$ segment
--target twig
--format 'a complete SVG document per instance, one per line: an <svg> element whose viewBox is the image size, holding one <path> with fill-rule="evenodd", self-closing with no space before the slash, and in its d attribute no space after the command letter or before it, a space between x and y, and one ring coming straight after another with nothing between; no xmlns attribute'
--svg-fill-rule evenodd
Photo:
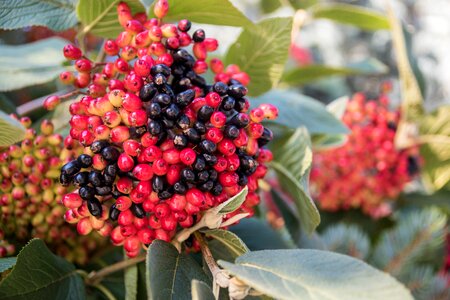
<svg viewBox="0 0 450 300"><path fill-rule="evenodd" d="M124 260L109 266L101 269L98 271L94 271L90 273L89 274L85 281L86 283L90 285L94 285L101 281L104 277L110 274L121 270L139 263L145 260L146 259L146 255L142 255L126 260Z"/></svg>
<svg viewBox="0 0 450 300"><path fill-rule="evenodd" d="M107 289L104 285L98 284L93 284L92 286L96 288L102 292L106 297L109 300L117 300L115 296L111 293L111 291Z"/></svg>

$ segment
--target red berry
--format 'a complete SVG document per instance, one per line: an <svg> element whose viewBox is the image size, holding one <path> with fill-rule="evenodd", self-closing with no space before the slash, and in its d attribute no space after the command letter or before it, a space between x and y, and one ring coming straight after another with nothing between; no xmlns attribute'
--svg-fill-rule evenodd
<svg viewBox="0 0 450 300"><path fill-rule="evenodd" d="M119 52L119 48L117 44L114 40L106 40L104 44L104 49L105 53L111 56L114 56L118 54Z"/></svg>
<svg viewBox="0 0 450 300"><path fill-rule="evenodd" d="M134 216L130 210L126 210L121 212L120 213L118 219L118 224L122 226L131 225L133 222Z"/></svg>
<svg viewBox="0 0 450 300"><path fill-rule="evenodd" d="M195 188L192 188L188 190L186 194L186 200L192 205L200 207L204 205L206 200L205 197L205 195L199 190Z"/></svg>
<svg viewBox="0 0 450 300"><path fill-rule="evenodd" d="M111 129L111 141L114 143L121 143L125 141L130 138L130 134L129 129L127 126L119 126Z"/></svg>
<svg viewBox="0 0 450 300"><path fill-rule="evenodd" d="M128 177L122 177L117 181L116 186L118 191L124 194L129 194L131 191L133 187L133 181Z"/></svg>
<svg viewBox="0 0 450 300"><path fill-rule="evenodd" d="M130 93L126 93L124 97L123 96L123 100L122 104L123 108L129 112L132 112L138 110L142 108L142 102L140 98L134 94Z"/></svg>
<svg viewBox="0 0 450 300"><path fill-rule="evenodd" d="M62 199L62 202L64 206L70 209L74 209L80 207L82 204L82 198L76 193L70 193L65 195L64 195Z"/></svg>
<svg viewBox="0 0 450 300"><path fill-rule="evenodd" d="M169 216L171 212L169 205L165 203L161 203L157 205L156 204L154 211L155 215L160 219Z"/></svg>
<svg viewBox="0 0 450 300"><path fill-rule="evenodd" d="M153 177L153 173L152 168L150 165L146 164L139 164L135 166L133 170L133 176L139 180L142 181L147 181L149 180Z"/></svg>
<svg viewBox="0 0 450 300"><path fill-rule="evenodd" d="M189 148L184 148L180 153L180 159L183 164L187 165L191 165L195 162L196 156L197 156L195 151L193 149Z"/></svg>
<svg viewBox="0 0 450 300"><path fill-rule="evenodd" d="M132 170L134 166L134 162L132 158L132 157L125 153L123 153L119 156L117 164L118 162L118 165L119 169L125 172L131 171Z"/></svg>
<svg viewBox="0 0 450 300"><path fill-rule="evenodd" d="M218 43L217 39L213 38L205 38L204 42L206 49L208 52L212 52L218 49Z"/></svg>
<svg viewBox="0 0 450 300"><path fill-rule="evenodd" d="M154 235L154 233L151 229L147 228L143 228L138 231L137 234L139 241L143 244L147 244L147 245L151 243L153 239Z"/></svg>
<svg viewBox="0 0 450 300"><path fill-rule="evenodd" d="M170 165L166 175L166 177L168 184L173 185L180 180L180 174L182 167L179 165Z"/></svg>
<svg viewBox="0 0 450 300"><path fill-rule="evenodd" d="M158 159L161 158L163 153L162 152L160 148L156 146L150 146L144 149L144 156L147 162L153 162Z"/></svg>
<svg viewBox="0 0 450 300"><path fill-rule="evenodd" d="M180 151L174 148L172 149L170 149L163 152L163 159L169 163L170 164L176 164L180 162Z"/></svg>
<svg viewBox="0 0 450 300"><path fill-rule="evenodd" d="M86 59L78 59L75 63L75 67L78 72L90 72L93 66L92 62L90 60Z"/></svg>
<svg viewBox="0 0 450 300"><path fill-rule="evenodd" d="M142 59L140 59L136 61L134 65L134 70L137 75L142 77L146 77L150 74L150 70L151 66L148 62Z"/></svg>
<svg viewBox="0 0 450 300"><path fill-rule="evenodd" d="M220 152L226 156L229 156L234 154L236 150L236 146L234 144L232 140L228 139L222 139L224 140L220 141L217 147Z"/></svg>
<svg viewBox="0 0 450 300"><path fill-rule="evenodd" d="M211 128L209 128L206 133L206 138L216 144L220 142L223 138L223 133L219 128L213 127Z"/></svg>
<svg viewBox="0 0 450 300"><path fill-rule="evenodd" d="M239 176L236 173L232 172L223 172L219 174L219 181L221 185L225 187L229 187L237 184L239 180Z"/></svg>
<svg viewBox="0 0 450 300"><path fill-rule="evenodd" d="M225 125L227 117L226 116L224 113L217 111L211 115L210 120L211 123L214 127L221 128Z"/></svg>
<svg viewBox="0 0 450 300"><path fill-rule="evenodd" d="M125 153L131 156L138 156L141 151L140 147L140 143L134 140L129 139L131 140L127 140L122 144Z"/></svg>
<svg viewBox="0 0 450 300"><path fill-rule="evenodd" d="M168 1L166 0L157 0L157 1L154 6L154 13L157 18L162 19L167 14L169 7Z"/></svg>
<svg viewBox="0 0 450 300"><path fill-rule="evenodd" d="M125 196L121 196L116 200L115 204L116 208L120 211L125 211L129 209L131 207L132 203L131 199L129 197Z"/></svg>
<svg viewBox="0 0 450 300"><path fill-rule="evenodd" d="M55 95L54 95L47 97L44 101L43 106L45 109L50 111L53 110L59 105L60 101L60 97Z"/></svg>
<svg viewBox="0 0 450 300"><path fill-rule="evenodd" d="M155 174L159 176L165 175L167 173L169 166L167 162L163 159L158 159L153 162L152 169Z"/></svg>
<svg viewBox="0 0 450 300"><path fill-rule="evenodd" d="M63 53L66 58L70 60L75 60L81 58L82 54L81 50L75 46L71 44L67 44L63 49Z"/></svg>

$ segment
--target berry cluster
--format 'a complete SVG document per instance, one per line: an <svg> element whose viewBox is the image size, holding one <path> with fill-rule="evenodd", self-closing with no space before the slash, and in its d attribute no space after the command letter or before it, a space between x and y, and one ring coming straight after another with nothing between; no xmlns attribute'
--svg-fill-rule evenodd
<svg viewBox="0 0 450 300"><path fill-rule="evenodd" d="M215 74L215 84L209 85L201 75L208 70L207 53L217 49L217 39L207 37L201 28L190 34L191 22L182 19L177 25L162 23L161 19L168 11L168 2L159 0L154 7L154 12L159 19L147 19L145 14L138 13L133 16L125 2L118 5L119 22L125 29L116 39L105 41L104 50L115 61L103 64L101 73L95 73L96 65L84 57L81 50L70 44L64 48L64 55L75 62L78 75L63 73L60 77L80 88L87 87L89 95L71 105L70 137L85 146L85 153L62 167L60 180L63 185L75 184L79 190L64 196L63 203L68 209L64 218L71 223L76 223L80 235L96 230L105 237L109 234L114 245L123 245L129 257L137 255L142 246L148 245L155 239L170 241L179 229L192 227L202 216L202 212L223 202L238 193L247 185L249 192L241 208L226 218L238 213L247 212L252 215L254 206L259 203L258 182L268 171L264 163L272 159L272 153L263 147L272 139L272 132L260 123L266 118L275 119L279 110L267 103L249 111L249 102L246 98L249 76L233 64L225 69L221 60L212 58L208 65ZM59 101L52 98L46 101L48 108ZM192 44L192 54L184 48Z"/></svg>
<svg viewBox="0 0 450 300"><path fill-rule="evenodd" d="M342 121L350 128L351 132L345 145L335 149L315 153L311 175L313 193L324 210L335 211L340 209L361 208L363 212L374 217L380 217L390 213L390 207L387 201L395 200L406 184L411 181L418 172L420 163L418 146L402 150L397 150L394 145L395 134L400 115L399 111L392 111L388 110L389 100L384 94L376 100L368 101L362 93L357 93L349 102Z"/></svg>
<svg viewBox="0 0 450 300"><path fill-rule="evenodd" d="M80 153L80 147L69 150L64 148L62 135L53 133L53 124L45 119L40 126L41 135L37 133L31 126L31 121L28 117L24 117L19 120L27 128L25 139L19 144L12 145L4 149L0 149L0 217L1 221L0 240L0 257L6 255L12 255L14 251L14 245L7 245L6 240L22 244L35 237L42 238L54 251L70 260L81 264L86 262L89 251L93 250L98 244L92 237L78 237L76 231L62 220L64 209L60 204L63 195L69 190L58 183L59 171L62 165Z"/></svg>

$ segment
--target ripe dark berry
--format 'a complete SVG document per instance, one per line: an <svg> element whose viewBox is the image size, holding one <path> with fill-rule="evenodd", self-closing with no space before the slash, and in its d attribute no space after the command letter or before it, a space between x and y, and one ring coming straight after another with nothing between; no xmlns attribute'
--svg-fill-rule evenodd
<svg viewBox="0 0 450 300"><path fill-rule="evenodd" d="M208 192L212 190L214 186L214 182L212 181L208 181L204 183L199 186L199 188L201 191Z"/></svg>
<svg viewBox="0 0 450 300"><path fill-rule="evenodd" d="M166 76L160 73L156 74L153 78L153 82L158 86L160 86L166 84L167 80Z"/></svg>
<svg viewBox="0 0 450 300"><path fill-rule="evenodd" d="M236 138L239 136L239 128L233 125L227 125L224 130L224 135L227 137L231 139L235 139Z"/></svg>
<svg viewBox="0 0 450 300"><path fill-rule="evenodd" d="M106 147L101 151L101 153L102 157L106 160L112 162L117 161L118 158L120 154L119 150L117 148L110 146Z"/></svg>
<svg viewBox="0 0 450 300"><path fill-rule="evenodd" d="M200 29L199 29L194 32L193 37L194 42L198 43L203 42L205 38L205 34L204 30Z"/></svg>
<svg viewBox="0 0 450 300"><path fill-rule="evenodd" d="M205 170L203 171L201 171L197 173L196 180L197 182L202 183L206 182L209 178L209 172Z"/></svg>
<svg viewBox="0 0 450 300"><path fill-rule="evenodd" d="M156 76L157 74L161 74L167 77L169 77L171 73L171 71L169 67L163 64L157 64L151 68L151 74L152 76Z"/></svg>
<svg viewBox="0 0 450 300"><path fill-rule="evenodd" d="M180 93L176 96L175 103L181 107L185 107L191 103L194 99L195 95L195 92L192 90L187 90L185 91Z"/></svg>
<svg viewBox="0 0 450 300"><path fill-rule="evenodd" d="M177 149L181 149L185 148L188 144L188 138L185 136L181 134L174 136L173 141L174 144Z"/></svg>
<svg viewBox="0 0 450 300"><path fill-rule="evenodd" d="M87 205L88 209L92 216L98 217L101 216L102 212L102 208L101 204L97 198L93 197L87 201Z"/></svg>
<svg viewBox="0 0 450 300"><path fill-rule="evenodd" d="M175 120L180 116L181 112L179 107L175 104L170 104L166 109L164 113L165 115L168 119Z"/></svg>
<svg viewBox="0 0 450 300"><path fill-rule="evenodd" d="M201 107L197 114L197 119L202 122L210 121L209 120L214 111L214 109L210 106L206 105ZM234 103L233 104L234 106Z"/></svg>
<svg viewBox="0 0 450 300"><path fill-rule="evenodd" d="M116 204L113 204L110 209L109 212L109 219L113 221L116 221L118 219L120 212L121 211L116 208Z"/></svg>
<svg viewBox="0 0 450 300"><path fill-rule="evenodd" d="M171 103L171 99L169 95L164 93L160 93L162 94L159 94L155 97L154 102L155 103L159 104L161 107L165 107Z"/></svg>
<svg viewBox="0 0 450 300"><path fill-rule="evenodd" d="M89 177L88 179L89 172L80 172L74 176L73 180L73 184L78 187L84 186L88 184L89 182Z"/></svg>
<svg viewBox="0 0 450 300"><path fill-rule="evenodd" d="M265 127L262 135L258 140L258 144L260 147L265 145L270 142L273 138L273 134L271 130Z"/></svg>
<svg viewBox="0 0 450 300"><path fill-rule="evenodd" d="M174 120L170 120L166 118L163 118L161 121L162 126L166 129L170 129L175 127L175 122Z"/></svg>
<svg viewBox="0 0 450 300"><path fill-rule="evenodd" d="M177 127L183 130L189 128L190 122L190 120L188 116L184 114L180 116L176 122Z"/></svg>
<svg viewBox="0 0 450 300"><path fill-rule="evenodd" d="M190 143L196 144L200 142L201 138L199 133L193 128L188 128L188 129L184 131L184 133L187 137Z"/></svg>
<svg viewBox="0 0 450 300"><path fill-rule="evenodd" d="M113 184L115 180L115 176L111 176L106 174L103 174L103 181L106 186L112 186L112 184Z"/></svg>
<svg viewBox="0 0 450 300"><path fill-rule="evenodd" d="M202 135L205 134L207 129L205 124L202 122L201 122L198 121L194 123L193 127L198 133Z"/></svg>
<svg viewBox="0 0 450 300"><path fill-rule="evenodd" d="M105 196L111 194L112 190L112 187L110 186L101 186L99 187L95 187L96 195L103 196Z"/></svg>
<svg viewBox="0 0 450 300"><path fill-rule="evenodd" d="M79 189L79 193L80 197L84 199L84 200L88 200L94 198L95 194L95 189L92 187L88 186L84 186Z"/></svg>
<svg viewBox="0 0 450 300"><path fill-rule="evenodd" d="M117 164L109 164L109 166L108 164L104 170L105 174L110 176L115 177L119 169L118 168Z"/></svg>
<svg viewBox="0 0 450 300"><path fill-rule="evenodd" d="M80 164L76 161L78 160L74 160L64 165L61 169L61 173L68 177L69 178L73 177L74 175L80 171ZM69 180L70 182L70 179Z"/></svg>
<svg viewBox="0 0 450 300"><path fill-rule="evenodd" d="M162 177L160 176L154 176L152 180L152 185L153 191L157 192L157 193L161 192L164 188L164 181Z"/></svg>
<svg viewBox="0 0 450 300"><path fill-rule="evenodd" d="M189 183L193 183L195 180L195 173L190 169L186 168L181 171L180 176L183 181Z"/></svg>
<svg viewBox="0 0 450 300"><path fill-rule="evenodd" d="M238 84L237 85L233 85L229 86L227 90L227 94L231 96L236 98L240 98L244 97L247 93L248 91L246 87L242 85Z"/></svg>
<svg viewBox="0 0 450 300"><path fill-rule="evenodd" d="M211 192L214 196L218 196L222 193L223 189L222 185L220 183L216 183L213 187L211 191Z"/></svg>
<svg viewBox="0 0 450 300"><path fill-rule="evenodd" d="M162 109L160 105L160 104L153 102L147 108L147 113L150 118L155 119L159 117L161 115Z"/></svg>
<svg viewBox="0 0 450 300"><path fill-rule="evenodd" d="M148 124L148 132L152 135L159 135L161 133L162 129L162 127L160 123L156 121L152 120L150 120Z"/></svg>
<svg viewBox="0 0 450 300"><path fill-rule="evenodd" d="M204 170L206 166L206 162L205 161L202 157L198 156L195 161L193 165L194 170L198 171L202 171Z"/></svg>
<svg viewBox="0 0 450 300"><path fill-rule="evenodd" d="M239 174L239 179L238 183L240 186L244 186L248 184L248 180L247 176L246 176L243 174Z"/></svg>
<svg viewBox="0 0 450 300"><path fill-rule="evenodd" d="M83 168L87 168L91 166L92 164L92 157L86 154L81 154L77 159L78 164Z"/></svg>
<svg viewBox="0 0 450 300"><path fill-rule="evenodd" d="M250 120L248 116L244 113L238 113L231 119L231 123L239 128L241 128L245 127L249 124Z"/></svg>
<svg viewBox="0 0 450 300"><path fill-rule="evenodd" d="M88 178L90 183L95 187L98 187L103 185L103 177L101 173L97 171L91 171L89 174Z"/></svg>
<svg viewBox="0 0 450 300"><path fill-rule="evenodd" d="M90 146L91 151L96 154L101 152L105 147L109 146L109 142L105 140L101 140L97 141L94 141Z"/></svg>
<svg viewBox="0 0 450 300"><path fill-rule="evenodd" d="M147 130L146 126L141 126L139 127L130 127L129 131L130 137L130 138L137 139L138 139L144 135L147 131Z"/></svg>
<svg viewBox="0 0 450 300"><path fill-rule="evenodd" d="M158 193L158 198L162 200L166 200L173 196L173 192L169 190L164 190Z"/></svg>
<svg viewBox="0 0 450 300"><path fill-rule="evenodd" d="M134 216L141 219L145 217L145 212L141 205L139 204L133 203L130 208L130 209Z"/></svg>
<svg viewBox="0 0 450 300"><path fill-rule="evenodd" d="M207 140L205 139L200 142L199 146L202 151L206 153L211 154L215 152L217 148L215 143L209 140Z"/></svg>
<svg viewBox="0 0 450 300"><path fill-rule="evenodd" d="M223 98L221 105L221 109L226 111L230 111L231 110L235 107L235 100L234 98L230 96L227 96Z"/></svg>
<svg viewBox="0 0 450 300"><path fill-rule="evenodd" d="M173 186L174 191L175 193L183 195L186 194L187 191L187 187L184 183L180 182L176 182Z"/></svg>
<svg viewBox="0 0 450 300"><path fill-rule="evenodd" d="M214 84L213 87L214 92L215 92L222 96L227 94L227 92L228 86L224 83L219 81Z"/></svg>

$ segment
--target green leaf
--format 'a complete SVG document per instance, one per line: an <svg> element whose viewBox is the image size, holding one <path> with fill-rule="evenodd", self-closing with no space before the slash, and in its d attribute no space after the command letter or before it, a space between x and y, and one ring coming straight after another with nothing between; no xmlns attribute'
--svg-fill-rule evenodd
<svg viewBox="0 0 450 300"><path fill-rule="evenodd" d="M303 85L322 79L333 76L343 76L366 75L376 75L386 73L388 69L384 64L372 58L371 62L367 62L367 61L356 63L347 67L340 67L321 65L309 65L296 68L284 73L282 79L282 83L291 86L296 86Z"/></svg>
<svg viewBox="0 0 450 300"><path fill-rule="evenodd" d="M24 139L25 135L25 129L20 122L1 111L0 112L0 147L7 146L11 145L20 141Z"/></svg>
<svg viewBox="0 0 450 300"><path fill-rule="evenodd" d="M437 191L432 194L426 194L418 192L405 194L401 198L405 200L401 202L402 205L408 207L413 206L417 206L421 209L431 206L437 207L443 211L448 215L450 215L450 201L448 201L450 198L450 190L443 189L438 191Z"/></svg>
<svg viewBox="0 0 450 300"><path fill-rule="evenodd" d="M88 0L79 0L76 10L78 16L84 27L81 33L85 34L89 32L95 35L106 38L115 38L124 28L118 23L117 5L123 0L98 0L94 1ZM145 8L139 0L124 0L129 6L133 14L140 12L145 12Z"/></svg>
<svg viewBox="0 0 450 300"><path fill-rule="evenodd" d="M331 113L337 118L341 120L346 110L349 99L347 96L344 96L337 99L336 99L328 104L327 103L326 109Z"/></svg>
<svg viewBox="0 0 450 300"><path fill-rule="evenodd" d="M229 49L225 60L227 64L237 64L243 71L247 72L251 79L249 86L249 95L256 96L268 91L272 88L277 85L282 75L288 56L288 49L290 44L291 36L292 18L270 18L262 21L256 25L245 28L236 41Z"/></svg>
<svg viewBox="0 0 450 300"><path fill-rule="evenodd" d="M17 111L16 106L12 100L7 96L3 93L0 93L0 110L8 114L12 113L17 114Z"/></svg>
<svg viewBox="0 0 450 300"><path fill-rule="evenodd" d="M138 267L136 264L125 269L124 273L125 293L125 300L135 300L137 299L138 277ZM123 256L126 257L126 255Z"/></svg>
<svg viewBox="0 0 450 300"><path fill-rule="evenodd" d="M307 233L311 234L320 223L320 215L313 201L310 197L308 192L309 180L309 176L312 160L312 154L309 136L305 128L299 128L292 133L288 133L283 137L277 140L273 147L274 160L269 164L275 171L277 175L279 183L283 190L289 194L293 198L301 226Z"/></svg>
<svg viewBox="0 0 450 300"><path fill-rule="evenodd" d="M192 300L214 300L215 298L211 289L207 284L201 281L196 280L192 280L191 286L192 292Z"/></svg>
<svg viewBox="0 0 450 300"><path fill-rule="evenodd" d="M367 30L372 30L389 29L390 25L388 20L385 15L373 10L358 6L343 4L319 4L311 8L311 12L314 18L324 18L348 25L352 25Z"/></svg>
<svg viewBox="0 0 450 300"><path fill-rule="evenodd" d="M68 43L66 40L55 37L50 38L27 44L14 46L10 45L0 45L0 72L2 75L0 78L0 91L8 91L18 89L29 86L49 82L58 76L60 72L65 70L62 64L65 60L61 49Z"/></svg>
<svg viewBox="0 0 450 300"><path fill-rule="evenodd" d="M240 192L226 201L217 206L215 209L217 209L220 214L225 214L233 212L240 207L245 200L248 193L248 188L246 185Z"/></svg>
<svg viewBox="0 0 450 300"><path fill-rule="evenodd" d="M76 25L77 21L75 9L76 0L9 0L0 2L0 11L2 12L2 16L0 19L0 28L8 30L17 29L30 26L46 26L53 30L60 31L67 29Z"/></svg>
<svg viewBox="0 0 450 300"><path fill-rule="evenodd" d="M370 260L373 265L394 275L398 275L402 273L406 273L414 264L428 256L432 258L438 257L437 252L444 245L445 237L445 228L447 220L446 216L438 210L430 208L425 210L415 211L405 215L401 214L398 217L398 225L393 229L383 232Z"/></svg>
<svg viewBox="0 0 450 300"><path fill-rule="evenodd" d="M444 187L450 180L450 124L448 121L448 117L450 114L450 105L439 107L436 111L423 117L419 121L420 138L422 141L421 149L421 154L425 162L422 167L421 174L427 185L433 189L438 190Z"/></svg>
<svg viewBox="0 0 450 300"><path fill-rule="evenodd" d="M269 249L282 249L289 248L286 242L282 239L280 234L271 227L264 221L253 218L249 219L243 219L237 224L230 227L229 230L238 236L247 246L251 251Z"/></svg>
<svg viewBox="0 0 450 300"><path fill-rule="evenodd" d="M270 103L278 107L279 111L279 117L275 120L266 122L269 124L275 124L294 129L305 126L310 134L318 134L322 133L329 134L345 134L349 132L348 128L339 120L328 111L325 105L314 99L296 92L290 91L273 90L257 98L252 98L250 101L253 108L263 103Z"/></svg>
<svg viewBox="0 0 450 300"><path fill-rule="evenodd" d="M150 245L147 256L147 291L150 299L189 299L191 295L191 281L195 279L206 282L209 281L202 269L193 258L183 253L178 253L177 249L171 244L160 240L156 240Z"/></svg>
<svg viewBox="0 0 450 300"><path fill-rule="evenodd" d="M228 0L210 0L206 1L198 0L169 0L169 10L164 19L165 20L177 21L183 19L188 19L193 22L205 24L232 26L240 27L252 25L252 22L248 19ZM154 17L153 6L151 6L149 13L150 17Z"/></svg>
<svg viewBox="0 0 450 300"><path fill-rule="evenodd" d="M234 257L238 257L247 252L250 251L243 241L239 237L233 233L227 230L217 229L209 230L203 232L206 236L218 241L224 246L230 250Z"/></svg>
<svg viewBox="0 0 450 300"><path fill-rule="evenodd" d="M22 299L26 300L31 299L75 299L73 300L85 299L84 285L82 279L76 271L74 266L62 258L55 255L50 252L42 240L36 239L32 239L21 251L17 257L17 262L10 274L0 283L0 299Z"/></svg>
<svg viewBox="0 0 450 300"><path fill-rule="evenodd" d="M291 237L294 242L297 243L301 233L301 228L299 218L295 212L288 203L287 204L281 193L274 188L271 188L271 195L273 201L276 205L283 218L285 226Z"/></svg>
<svg viewBox="0 0 450 300"><path fill-rule="evenodd" d="M16 264L17 258L15 257L8 257L6 258L1 258L0 261L0 273L1 273L11 268Z"/></svg>
<svg viewBox="0 0 450 300"><path fill-rule="evenodd" d="M251 287L265 294L278 299L322 299L345 299L349 300L394 299L404 300L413 299L409 291L402 285L389 275L378 270L359 260L340 254L317 250L297 250L271 250L252 252L245 254L237 259L235 264L219 261L220 265Z"/></svg>
<svg viewBox="0 0 450 300"><path fill-rule="evenodd" d="M370 242L368 236L355 225L337 224L327 228L321 236L327 250L344 254L363 260L367 258L370 248Z"/></svg>
<svg viewBox="0 0 450 300"><path fill-rule="evenodd" d="M273 12L282 6L281 2L278 0L261 0L261 8L264 13L271 13Z"/></svg>

